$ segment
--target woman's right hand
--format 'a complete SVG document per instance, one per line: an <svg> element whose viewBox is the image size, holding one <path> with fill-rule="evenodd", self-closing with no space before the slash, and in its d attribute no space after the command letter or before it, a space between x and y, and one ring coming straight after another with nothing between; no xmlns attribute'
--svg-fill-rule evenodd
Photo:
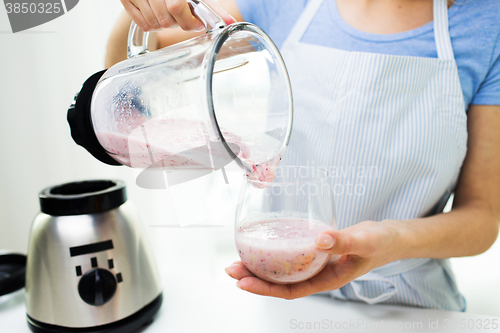
<svg viewBox="0 0 500 333"><path fill-rule="evenodd" d="M150 31L179 26L184 30L189 31L201 31L205 30L204 25L194 17L186 0L121 0L125 9L130 15L135 23L144 31ZM234 18L225 11L216 1L210 0L202 0L208 5L228 24L236 22Z"/></svg>

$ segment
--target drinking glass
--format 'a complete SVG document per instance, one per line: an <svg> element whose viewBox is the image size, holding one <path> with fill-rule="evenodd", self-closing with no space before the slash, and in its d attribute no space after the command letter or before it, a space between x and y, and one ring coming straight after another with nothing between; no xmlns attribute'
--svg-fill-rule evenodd
<svg viewBox="0 0 500 333"><path fill-rule="evenodd" d="M235 223L235 243L242 262L248 270L261 279L280 284L300 282L309 279L321 271L330 259L331 255L318 250L315 245L316 236L322 231L336 229L335 208L330 184L328 180L328 173L324 170L308 167L286 166L277 168L275 177L273 182L263 182L245 178L241 188Z"/></svg>

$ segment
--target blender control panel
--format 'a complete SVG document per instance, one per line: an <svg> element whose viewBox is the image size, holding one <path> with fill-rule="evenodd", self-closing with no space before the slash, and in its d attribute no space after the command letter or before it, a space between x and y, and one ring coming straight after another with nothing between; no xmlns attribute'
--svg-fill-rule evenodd
<svg viewBox="0 0 500 333"><path fill-rule="evenodd" d="M121 273L112 273L115 267L113 258L109 259L105 262L98 262L98 258L90 255L97 253L113 249L113 243L112 240L105 241L70 248L70 256L73 257L77 256L88 255L91 269L83 273L81 265L75 266L76 276L81 277L78 286L78 292L83 301L90 305L97 306L107 303L114 295L117 288L117 284L122 282L123 278Z"/></svg>

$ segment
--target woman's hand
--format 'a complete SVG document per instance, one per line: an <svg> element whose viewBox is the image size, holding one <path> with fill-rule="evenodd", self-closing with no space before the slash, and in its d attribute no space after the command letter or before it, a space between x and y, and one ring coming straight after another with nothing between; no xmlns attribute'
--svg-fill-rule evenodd
<svg viewBox="0 0 500 333"><path fill-rule="evenodd" d="M306 281L295 284L279 285L261 280L249 272L240 261L226 268L227 273L238 281L237 285L242 289L257 294L292 299L323 291L338 289L351 281L375 268L396 260L410 258L445 258L477 255L487 250L496 240L500 226L500 141L500 106L480 105L472 105L468 112L468 151L455 192L453 208L450 212L427 217L401 221L387 220L380 222L366 221L339 231L322 232L316 240L318 249L342 257L336 262L331 262L317 275ZM333 238L333 244L329 247L327 234Z"/></svg>
<svg viewBox="0 0 500 333"><path fill-rule="evenodd" d="M332 254L332 259L320 273L308 280L293 284L275 284L262 280L254 275L239 261L226 268L227 274L238 280L237 286L242 289L255 294L291 299L307 296L319 292L338 289L356 278L365 274L375 268L399 259L403 255L404 241L401 233L405 230L403 222L392 220L386 220L381 222L365 221L339 231L327 231L320 233L316 239L316 246L320 251Z"/></svg>
<svg viewBox="0 0 500 333"><path fill-rule="evenodd" d="M163 28L168 28L178 26L187 31L201 31L205 30L204 25L194 17L186 0L121 0L125 9L130 15L135 23L144 31L159 30ZM228 24L236 22L234 18L225 11L216 1L210 0L202 0L208 5Z"/></svg>

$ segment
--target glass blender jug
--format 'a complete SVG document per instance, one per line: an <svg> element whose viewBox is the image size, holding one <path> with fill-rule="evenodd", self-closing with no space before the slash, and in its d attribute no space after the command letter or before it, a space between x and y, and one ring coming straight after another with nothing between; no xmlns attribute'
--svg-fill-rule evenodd
<svg viewBox="0 0 500 333"><path fill-rule="evenodd" d="M263 180L272 178L276 167L287 146L290 137L293 113L291 88L285 64L277 48L269 37L257 26L247 23L236 23L228 25L204 3L198 0L189 0L193 14L206 25L206 34L150 53L147 48L148 35L132 23L128 40L128 59L119 63L107 70L95 74L87 80L67 114L73 139L101 161L113 165L125 165L136 168L161 168L165 170L209 169L216 170L234 160L253 178Z"/></svg>

